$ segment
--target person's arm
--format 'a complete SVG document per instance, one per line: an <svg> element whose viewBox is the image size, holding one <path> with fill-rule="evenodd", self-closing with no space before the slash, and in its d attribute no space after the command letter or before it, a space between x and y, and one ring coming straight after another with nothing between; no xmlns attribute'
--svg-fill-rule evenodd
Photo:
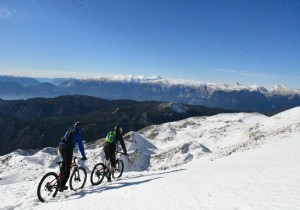
<svg viewBox="0 0 300 210"><path fill-rule="evenodd" d="M124 140L121 134L119 134L119 139L120 143L125 155L127 155L127 150L125 145Z"/></svg>
<svg viewBox="0 0 300 210"><path fill-rule="evenodd" d="M83 159L86 159L85 151L84 148L83 141L81 133L78 133L77 140L78 146Z"/></svg>

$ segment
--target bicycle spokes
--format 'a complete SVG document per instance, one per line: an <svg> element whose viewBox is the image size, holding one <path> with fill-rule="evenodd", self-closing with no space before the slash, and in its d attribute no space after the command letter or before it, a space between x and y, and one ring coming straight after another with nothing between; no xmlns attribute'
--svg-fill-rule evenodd
<svg viewBox="0 0 300 210"><path fill-rule="evenodd" d="M82 167L79 167L75 170L74 170L70 177L70 178L69 182L70 186L71 189L76 191L77 190L84 187L86 181L87 175L87 174L86 170Z"/></svg>
<svg viewBox="0 0 300 210"><path fill-rule="evenodd" d="M113 175L112 173L114 179L119 178L123 175L122 174L124 169L124 164L122 160L118 160L116 164L116 165Z"/></svg>
<svg viewBox="0 0 300 210"><path fill-rule="evenodd" d="M105 171L105 167L103 163L99 163L95 165L92 171L90 179L92 185L99 185L102 181L104 177Z"/></svg>
<svg viewBox="0 0 300 210"><path fill-rule="evenodd" d="M51 181L53 182L47 182L45 186L45 190L51 191L52 193L53 188L56 188L57 186L57 184L56 180Z"/></svg>
<svg viewBox="0 0 300 210"><path fill-rule="evenodd" d="M50 172L43 176L38 186L37 193L38 197L41 202L44 202L56 196L58 190L58 186L59 178L57 174L53 172Z"/></svg>

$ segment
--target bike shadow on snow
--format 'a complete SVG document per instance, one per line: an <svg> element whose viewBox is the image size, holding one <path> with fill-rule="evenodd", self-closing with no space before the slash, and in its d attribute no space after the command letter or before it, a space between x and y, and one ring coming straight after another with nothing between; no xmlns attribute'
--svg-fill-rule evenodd
<svg viewBox="0 0 300 210"><path fill-rule="evenodd" d="M106 182L99 184L101 185L95 186L89 185L89 186L82 189L77 192L71 191L72 194L66 195L65 196L68 200L72 200L79 199L89 194L97 193L101 193L104 191L118 189L135 185L135 186L138 185L142 184L155 180L163 178L161 175L165 174L179 172L187 169L175 169L177 170L159 172L157 173L154 172L149 174L140 174L121 178L116 180L112 179L112 182ZM126 181L129 180L135 179L143 177L147 177L150 176L159 176L139 181ZM89 181L89 179L86 180Z"/></svg>
<svg viewBox="0 0 300 210"><path fill-rule="evenodd" d="M100 193L105 192L103 191L118 189L125 187L128 187L134 185L136 186L137 185L149 182L153 180L163 178L161 177L155 177L157 178L153 178L145 180L133 182L131 182L119 180L116 181L114 180L113 179L111 183L106 182L97 186L89 186L89 190L88 188L83 189L77 193L69 195L65 195L67 201L68 200L74 200L82 198L89 194Z"/></svg>
<svg viewBox="0 0 300 210"><path fill-rule="evenodd" d="M125 176L122 178L120 179L130 179L144 177L150 176L161 175L171 173L182 171L187 170L185 169L174 169L176 170L166 171L160 171L148 172L147 174L143 174L143 173L130 176L129 174L129 176Z"/></svg>

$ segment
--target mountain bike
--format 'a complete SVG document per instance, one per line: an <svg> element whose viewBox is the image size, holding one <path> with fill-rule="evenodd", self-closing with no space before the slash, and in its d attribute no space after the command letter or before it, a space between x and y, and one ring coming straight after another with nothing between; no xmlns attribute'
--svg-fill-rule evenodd
<svg viewBox="0 0 300 210"><path fill-rule="evenodd" d="M104 176L108 174L109 173L109 169L111 164L109 160L108 160L106 165L103 163L97 163L94 167L91 173L90 178L91 184L95 186L95 185L99 185L103 180ZM112 172L112 177L115 179L120 178L122 175L124 168L124 162L118 157L117 156L118 152L120 154L125 154L122 152L116 151L116 164L113 174Z"/></svg>
<svg viewBox="0 0 300 210"><path fill-rule="evenodd" d="M41 202L44 202L56 196L59 188L59 186L63 178L63 173L61 172L57 173L53 172L50 172L44 175L39 183L37 190L37 194L38 198ZM69 183L70 189L75 191L84 187L87 177L87 173L85 168L78 166L76 159L78 159L79 158L74 156L73 161L71 165L71 174L69 179ZM63 162L63 161L56 162L58 163L60 169L60 167Z"/></svg>

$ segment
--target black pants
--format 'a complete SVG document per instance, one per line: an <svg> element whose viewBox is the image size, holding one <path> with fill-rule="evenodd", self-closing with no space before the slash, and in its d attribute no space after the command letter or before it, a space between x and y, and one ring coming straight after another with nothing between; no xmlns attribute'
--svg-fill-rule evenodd
<svg viewBox="0 0 300 210"><path fill-rule="evenodd" d="M103 149L105 154L105 158L106 160L110 160L112 168L113 167L117 166L116 165L115 155L116 149L116 145L114 144L109 143L105 143Z"/></svg>
<svg viewBox="0 0 300 210"><path fill-rule="evenodd" d="M61 173L63 173L63 178L61 184L61 186L65 186L69 178L70 174L70 170L72 162L73 153L73 149L69 147L62 144L60 144L59 147L59 151L62 157L63 161L60 168Z"/></svg>

